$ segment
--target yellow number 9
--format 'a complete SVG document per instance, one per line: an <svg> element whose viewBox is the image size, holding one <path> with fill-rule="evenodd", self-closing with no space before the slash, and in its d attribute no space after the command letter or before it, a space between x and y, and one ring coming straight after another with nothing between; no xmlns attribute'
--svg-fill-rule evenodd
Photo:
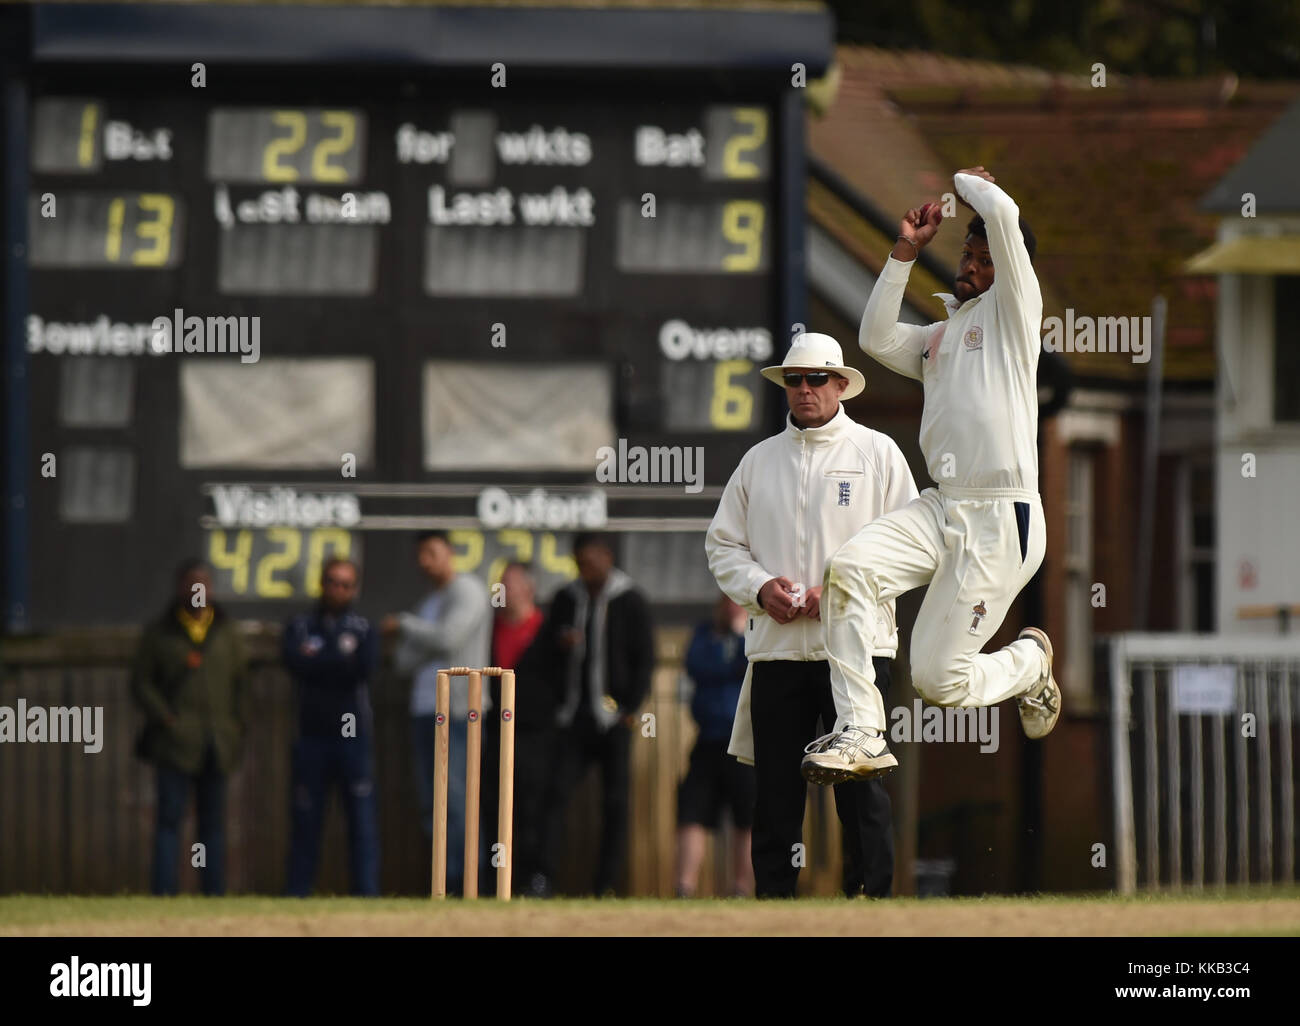
<svg viewBox="0 0 1300 1026"><path fill-rule="evenodd" d="M764 207L759 201L728 201L723 207L722 231L725 238L730 242L743 247L742 252L727 254L723 260L724 270L736 272L753 271L761 263L764 216Z"/></svg>
<svg viewBox="0 0 1300 1026"><path fill-rule="evenodd" d="M715 430L746 430L752 425L753 395L749 389L733 381L734 377L748 373L754 365L748 360L722 360L715 366L713 395L710 407L710 423Z"/></svg>

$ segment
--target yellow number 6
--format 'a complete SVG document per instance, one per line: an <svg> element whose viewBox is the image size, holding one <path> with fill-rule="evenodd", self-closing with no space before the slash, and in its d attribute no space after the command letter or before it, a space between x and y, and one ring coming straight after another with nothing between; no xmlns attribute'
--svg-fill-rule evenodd
<svg viewBox="0 0 1300 1026"><path fill-rule="evenodd" d="M710 410L710 423L715 430L747 430L751 425L753 406L753 395L749 389L733 381L735 377L748 373L754 366L749 360L728 360L717 363L714 373L714 387Z"/></svg>

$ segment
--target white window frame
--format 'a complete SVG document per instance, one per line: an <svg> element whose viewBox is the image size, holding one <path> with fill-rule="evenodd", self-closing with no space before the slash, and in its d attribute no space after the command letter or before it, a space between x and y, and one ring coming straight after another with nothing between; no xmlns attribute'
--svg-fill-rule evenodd
<svg viewBox="0 0 1300 1026"><path fill-rule="evenodd" d="M1087 700L1091 696L1094 684L1092 587L1095 581L1093 525L1095 521L1095 476L1098 450L1094 446L1072 445L1067 448L1067 490L1064 505L1065 523L1063 561L1065 575L1064 598L1064 622L1066 639L1065 688L1068 693ZM1079 550L1074 549L1077 534ZM1078 531L1071 529L1076 520Z"/></svg>

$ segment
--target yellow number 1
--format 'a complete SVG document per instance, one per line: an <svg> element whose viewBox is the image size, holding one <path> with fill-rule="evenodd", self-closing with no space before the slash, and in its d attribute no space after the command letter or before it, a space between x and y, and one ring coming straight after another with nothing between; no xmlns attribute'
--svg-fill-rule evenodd
<svg viewBox="0 0 1300 1026"><path fill-rule="evenodd" d="M120 260L121 254L122 236L125 202L121 197L111 200L108 210L108 222L105 240L105 255L107 260L115 263Z"/></svg>
<svg viewBox="0 0 1300 1026"><path fill-rule="evenodd" d="M92 165L95 153L95 138L99 112L98 104L87 104L83 109L81 123L81 131L78 146L78 162L80 167L87 168Z"/></svg>

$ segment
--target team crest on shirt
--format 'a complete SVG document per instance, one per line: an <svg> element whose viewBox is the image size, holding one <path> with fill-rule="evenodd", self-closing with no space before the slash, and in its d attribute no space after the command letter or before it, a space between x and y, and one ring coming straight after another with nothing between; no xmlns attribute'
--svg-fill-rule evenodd
<svg viewBox="0 0 1300 1026"><path fill-rule="evenodd" d="M840 481L838 484L838 505L842 507L847 507L851 505L851 481Z"/></svg>
<svg viewBox="0 0 1300 1026"><path fill-rule="evenodd" d="M987 614L987 608L982 600L979 603L972 607L973 619L968 632L973 635L977 634L980 623Z"/></svg>
<svg viewBox="0 0 1300 1026"><path fill-rule="evenodd" d="M977 325L970 328L963 336L963 342L968 350L978 350L982 349L983 332L981 327Z"/></svg>
<svg viewBox="0 0 1300 1026"><path fill-rule="evenodd" d="M349 632L344 632L339 635L337 643L341 653L345 655L350 655L355 651L358 645L358 640L356 636Z"/></svg>

